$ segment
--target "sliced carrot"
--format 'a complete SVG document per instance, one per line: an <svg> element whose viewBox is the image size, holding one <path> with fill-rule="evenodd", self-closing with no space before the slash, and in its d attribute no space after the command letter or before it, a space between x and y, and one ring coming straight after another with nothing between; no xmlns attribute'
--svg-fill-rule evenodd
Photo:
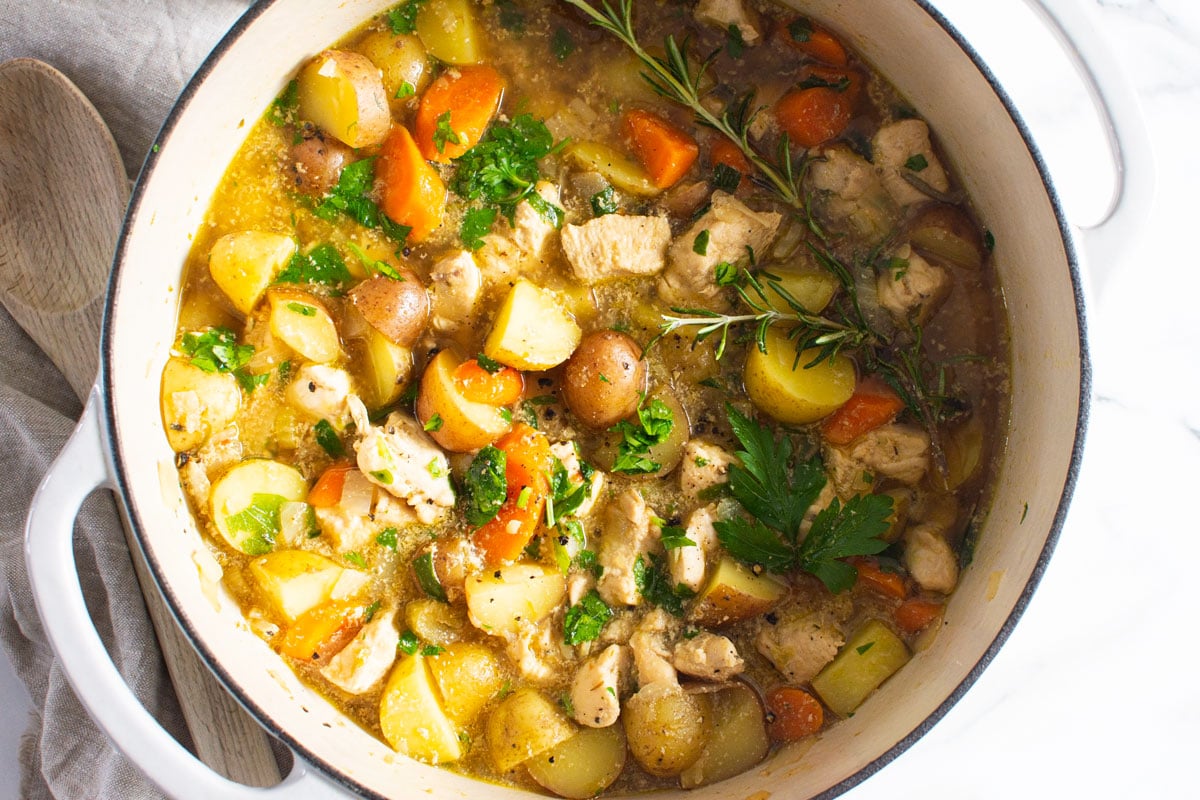
<svg viewBox="0 0 1200 800"><path fill-rule="evenodd" d="M859 383L850 399L827 418L822 425L822 433L827 442L834 445L846 445L864 434L893 420L904 409L904 402L894 390L880 379L869 377Z"/></svg>
<svg viewBox="0 0 1200 800"><path fill-rule="evenodd" d="M526 498L524 506L520 506L517 499L510 498L493 519L475 531L472 536L474 544L483 556L485 564L490 567L519 558L535 533L545 506L545 495L530 495Z"/></svg>
<svg viewBox="0 0 1200 800"><path fill-rule="evenodd" d="M644 110L636 109L624 113L622 120L622 132L657 187L664 189L673 185L681 179L698 159L699 147L695 139L683 130L655 114Z"/></svg>
<svg viewBox="0 0 1200 800"><path fill-rule="evenodd" d="M740 148L727 138L722 136L714 141L710 149L710 160L713 165L721 164L737 170L742 174L742 182L739 182L739 188L744 182L746 177L753 171L753 167Z"/></svg>
<svg viewBox="0 0 1200 800"><path fill-rule="evenodd" d="M414 123L414 137L423 156L428 160L445 163L461 155L480 140L499 108L505 88L505 80L495 69L484 65L454 67L448 70L432 83L422 96Z"/></svg>
<svg viewBox="0 0 1200 800"><path fill-rule="evenodd" d="M529 487L535 495L544 496L550 489L550 476L553 466L553 455L550 450L549 441L544 434L525 423L518 423L495 443L496 447L506 453L506 478L508 486L508 495L511 500L520 494L524 488Z"/></svg>
<svg viewBox="0 0 1200 800"><path fill-rule="evenodd" d="M550 475L553 465L553 458L546 435L524 423L518 423L494 445L506 453L507 498L496 517L473 533L473 541L484 557L485 563L489 566L518 558L537 530L550 489Z"/></svg>
<svg viewBox="0 0 1200 800"><path fill-rule="evenodd" d="M942 613L943 604L932 601L918 598L914 598L906 601L896 608L894 612L894 618L898 627L906 633L916 633L926 628Z"/></svg>
<svg viewBox="0 0 1200 800"><path fill-rule="evenodd" d="M308 504L316 508L325 508L337 505L341 499L347 473L354 468L352 464L345 462L338 462L327 468L320 476L309 492L307 499Z"/></svg>
<svg viewBox="0 0 1200 800"><path fill-rule="evenodd" d="M497 406L512 404L521 398L524 389L524 380L521 372L512 368L503 366L495 372L486 371L475 359L470 359L461 363L455 370L454 377L460 393L469 401Z"/></svg>
<svg viewBox="0 0 1200 800"><path fill-rule="evenodd" d="M903 575L883 571L874 560L865 558L851 558L847 560L856 568L858 575L858 581L868 588L882 595L899 600L904 600L908 594Z"/></svg>
<svg viewBox="0 0 1200 800"><path fill-rule="evenodd" d="M340 650L355 636L363 624L361 609L357 604L339 603L326 603L312 609L299 617L286 629L279 646L280 652L294 658L315 662L323 662Z"/></svg>
<svg viewBox="0 0 1200 800"><path fill-rule="evenodd" d="M849 92L841 92L834 88L820 86L795 90L783 96L775 106L775 113L780 126L788 135L791 142L807 148L816 147L833 139L844 131L853 116L854 99Z"/></svg>
<svg viewBox="0 0 1200 800"><path fill-rule="evenodd" d="M781 742L794 741L816 733L822 728L824 712L820 702L806 691L794 687L785 686L774 689L766 695L765 702L768 712L768 733L773 740Z"/></svg>
<svg viewBox="0 0 1200 800"><path fill-rule="evenodd" d="M816 60L836 66L845 66L848 61L846 49L834 35L827 30L814 24L808 18L798 17L787 25L784 40L794 48Z"/></svg>
<svg viewBox="0 0 1200 800"><path fill-rule="evenodd" d="M376 167L376 174L381 186L381 207L385 214L397 223L411 228L408 238L413 242L420 242L441 224L446 204L446 188L436 170L424 159L407 129L397 125L383 143Z"/></svg>

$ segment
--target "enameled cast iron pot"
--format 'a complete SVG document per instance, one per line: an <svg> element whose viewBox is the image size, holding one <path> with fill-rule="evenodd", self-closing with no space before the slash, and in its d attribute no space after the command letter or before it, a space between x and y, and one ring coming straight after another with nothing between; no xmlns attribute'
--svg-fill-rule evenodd
<svg viewBox="0 0 1200 800"><path fill-rule="evenodd" d="M253 7L208 58L173 110L134 190L115 260L103 335L101 373L79 426L35 498L26 535L29 574L50 639L77 693L108 736L166 792L178 797L348 797L528 798L527 794L411 762L368 734L297 680L278 655L247 629L235 605L213 577L216 565L189 514L160 422L158 380L175 335L182 264L216 186L252 124L301 62L395 0L266 0ZM976 55L925 0L791 0L794 4L838 30L927 117L996 242L995 261L1008 306L1012 339L1012 404L996 498L984 524L975 558L948 604L945 626L934 642L860 709L809 746L784 749L759 767L718 786L658 797L721 798L836 796L878 770L928 730L967 689L994 655L1028 602L1063 523L1079 460L1090 392L1077 238L1108 258L1149 201L1149 163L1134 100L1073 0L1044 0L1041 9L1069 47L1105 113L1123 179L1107 223L1090 231L1073 231L1065 222L1042 163L1012 106ZM72 554L73 520L83 499L97 486L115 489L163 593L188 637L217 676L266 728L296 751L296 769L275 789L250 789L227 782L189 755L137 704L106 654L84 606Z"/></svg>

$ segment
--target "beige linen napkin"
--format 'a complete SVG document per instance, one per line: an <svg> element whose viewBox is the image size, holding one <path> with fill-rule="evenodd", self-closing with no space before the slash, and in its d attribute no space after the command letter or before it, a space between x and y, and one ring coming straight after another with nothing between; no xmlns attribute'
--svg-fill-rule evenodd
<svg viewBox="0 0 1200 800"><path fill-rule="evenodd" d="M0 643L32 697L36 710L24 736L21 755L22 799L137 798L162 796L135 768L115 751L75 698L47 643L25 573L22 540L25 517L34 490L82 411L69 385L7 314L0 308L0 608ZM82 89L110 125L128 171L133 176L180 90L207 54L250 3L246 0L0 0L0 61L18 57L37 57L62 71ZM190 742L148 618L113 501L109 495L96 495L86 503L76 528L76 558L89 610L118 668L144 705L186 746ZM19 720L0 714L10 726Z"/></svg>

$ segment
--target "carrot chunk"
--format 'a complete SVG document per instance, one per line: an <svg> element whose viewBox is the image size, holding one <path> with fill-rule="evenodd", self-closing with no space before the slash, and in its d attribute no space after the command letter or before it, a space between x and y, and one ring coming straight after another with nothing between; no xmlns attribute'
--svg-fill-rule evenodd
<svg viewBox="0 0 1200 800"><path fill-rule="evenodd" d="M327 468L320 476L309 492L306 503L315 508L326 508L335 506L340 502L347 474L354 466L347 462L338 462Z"/></svg>
<svg viewBox="0 0 1200 800"><path fill-rule="evenodd" d="M402 126L395 126L382 146L376 168L377 177L381 185L381 207L385 214L397 223L411 228L408 239L413 242L420 242L441 224L446 204L446 188L437 172L422 156L408 130Z"/></svg>
<svg viewBox="0 0 1200 800"><path fill-rule="evenodd" d="M783 96L776 105L775 112L781 128L788 134L790 141L807 148L817 147L833 139L842 133L852 118L853 103L845 94L833 88L819 86L795 90Z"/></svg>
<svg viewBox="0 0 1200 800"><path fill-rule="evenodd" d="M739 184L739 188L743 185L746 178L753 171L753 167L740 148L727 138L721 137L713 142L710 151L710 160L713 165L721 164L734 169L741 173L742 178Z"/></svg>
<svg viewBox="0 0 1200 800"><path fill-rule="evenodd" d="M454 377L460 392L468 401L498 406L511 404L519 400L524 390L524 380L521 372L510 367L503 366L495 372L486 371L476 359L470 359L461 363L455 370Z"/></svg>
<svg viewBox="0 0 1200 800"><path fill-rule="evenodd" d="M904 409L904 402L894 390L882 381L872 376L859 383L850 399L826 419L822 426L822 435L832 445L846 445L867 432L890 422Z"/></svg>
<svg viewBox="0 0 1200 800"><path fill-rule="evenodd" d="M906 633L913 634L925 629L942 613L943 604L919 598L914 598L906 601L896 608L894 612L894 618L898 627Z"/></svg>
<svg viewBox="0 0 1200 800"><path fill-rule="evenodd" d="M537 530L550 489L550 474L554 463L547 436L526 424L519 423L497 441L494 446L506 453L507 500L493 519L474 532L473 541L482 554L487 565L491 566L518 558Z"/></svg>
<svg viewBox="0 0 1200 800"><path fill-rule="evenodd" d="M631 147L657 187L663 189L672 186L685 175L699 157L699 145L689 134L666 120L648 111L635 109L625 113L622 119L622 130Z"/></svg>
<svg viewBox="0 0 1200 800"><path fill-rule="evenodd" d="M318 606L300 616L286 629L279 647L280 652L294 658L312 662L325 662L353 638L363 625L361 607L354 604L338 603L327 603Z"/></svg>
<svg viewBox="0 0 1200 800"><path fill-rule="evenodd" d="M481 139L500 106L505 88L505 80L495 69L484 65L450 68L430 85L421 99L414 123L414 137L424 158L445 164L464 153Z"/></svg>
<svg viewBox="0 0 1200 800"><path fill-rule="evenodd" d="M819 701L807 692L795 687L783 686L775 689L768 693L765 699L768 715L767 732L773 740L781 742L795 741L818 732L823 724L823 709Z"/></svg>
<svg viewBox="0 0 1200 800"><path fill-rule="evenodd" d="M858 575L858 581L868 588L882 595L903 601L907 596L907 589L902 575L883 571L874 560L865 558L852 558L847 560L856 568Z"/></svg>
<svg viewBox="0 0 1200 800"><path fill-rule="evenodd" d="M847 50L834 35L827 30L814 24L806 17L797 17L788 24L783 38L789 45L816 60L835 66L845 66L848 62Z"/></svg>

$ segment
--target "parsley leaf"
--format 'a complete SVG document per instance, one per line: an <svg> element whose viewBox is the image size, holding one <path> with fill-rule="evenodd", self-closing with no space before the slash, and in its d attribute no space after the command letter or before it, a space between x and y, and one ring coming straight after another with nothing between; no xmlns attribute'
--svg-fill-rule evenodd
<svg viewBox="0 0 1200 800"><path fill-rule="evenodd" d="M801 43L810 41L814 31L812 21L805 17L798 17L787 26L788 31L794 41Z"/></svg>
<svg viewBox="0 0 1200 800"><path fill-rule="evenodd" d="M329 421L321 418L314 426L314 431L317 442L331 458L337 459L345 455L345 449L340 437Z"/></svg>
<svg viewBox="0 0 1200 800"><path fill-rule="evenodd" d="M462 144L462 138L451 127L451 111L448 110L437 117L435 130L432 137L435 147L439 153L443 153L447 144L454 144L458 145Z"/></svg>
<svg viewBox="0 0 1200 800"><path fill-rule="evenodd" d="M576 46L569 32L564 28L560 26L554 29L551 41L551 48L554 55L559 62L562 62L574 52Z"/></svg>
<svg viewBox="0 0 1200 800"><path fill-rule="evenodd" d="M594 216L599 217L608 214L616 213L619 207L615 195L615 191L613 186L610 185L593 195L590 199L591 206Z"/></svg>
<svg viewBox="0 0 1200 800"><path fill-rule="evenodd" d="M427 422L424 423L423 428L425 431L432 432L440 431L444 423L439 413L434 413Z"/></svg>
<svg viewBox="0 0 1200 800"><path fill-rule="evenodd" d="M379 533L375 539L376 543L392 550L396 552L398 544L398 530L394 527L388 527Z"/></svg>
<svg viewBox="0 0 1200 800"><path fill-rule="evenodd" d="M741 59L746 46L740 26L730 23L727 28L726 50L730 57L734 59Z"/></svg>
<svg viewBox="0 0 1200 800"><path fill-rule="evenodd" d="M926 158L923 154L918 153L908 158L905 163L905 168L914 172L920 172L928 168L929 164Z"/></svg>
<svg viewBox="0 0 1200 800"><path fill-rule="evenodd" d="M186 355L190 356L190 363L208 373L220 372L224 373L233 372L245 366L255 352L252 345L238 345L236 334L228 328L216 327L203 332L186 332L182 339L181 348Z"/></svg>
<svg viewBox="0 0 1200 800"><path fill-rule="evenodd" d="M727 520L715 522L714 526L718 534L718 539L728 552L741 562L752 565L760 565L771 572L780 573L787 572L795 563L795 553L792 546L780 539L779 535L756 519L750 520L740 517L734 517Z"/></svg>
<svg viewBox="0 0 1200 800"><path fill-rule="evenodd" d="M460 228L460 236L464 247L472 251L477 250L484 245L482 237L491 231L498 212L491 207L468 209L464 215Z"/></svg>
<svg viewBox="0 0 1200 800"><path fill-rule="evenodd" d="M344 559L351 564L358 568L363 570L367 569L367 563L364 557L356 551L352 551L344 554Z"/></svg>
<svg viewBox="0 0 1200 800"><path fill-rule="evenodd" d="M856 556L877 554L886 549L887 543L878 538L889 529L888 519L892 511L892 499L886 495L867 494L854 496L843 506L837 498L817 515L797 554L798 566L820 579L834 593L852 588L858 574L854 567L838 559Z"/></svg>
<svg viewBox="0 0 1200 800"><path fill-rule="evenodd" d="M389 28L393 34L411 34L415 32L416 17L420 6L426 0L408 0L385 12Z"/></svg>
<svg viewBox="0 0 1200 800"><path fill-rule="evenodd" d="M407 81L402 81L394 95L394 99L403 99L414 96L416 92L415 86L411 83Z"/></svg>
<svg viewBox="0 0 1200 800"><path fill-rule="evenodd" d="M260 556L272 551L277 537L281 530L280 509L287 500L283 496L265 493L254 493L248 506L242 510L226 517L226 525L232 533L247 534L240 542L240 550L252 556Z"/></svg>
<svg viewBox="0 0 1200 800"><path fill-rule="evenodd" d="M313 210L314 214L324 220L333 221L340 215L345 215L367 228L380 229L383 233L403 245L411 228L394 222L384 214L368 195L373 188L375 176L374 167L375 156L351 163L343 168L338 182L327 196Z"/></svg>
<svg viewBox="0 0 1200 800"><path fill-rule="evenodd" d="M564 643L572 646L597 639L604 626L613 616L613 611L600 597L597 590L593 589L581 599L579 603L568 608L564 618Z"/></svg>
<svg viewBox="0 0 1200 800"><path fill-rule="evenodd" d="M688 546L696 546L696 542L689 538L684 529L676 526L666 526L662 528L660 540L662 545L666 550L670 550Z"/></svg>
<svg viewBox="0 0 1200 800"><path fill-rule="evenodd" d="M478 528L495 517L507 498L507 485L506 474L507 458L505 452L490 445L481 449L472 460L464 479L465 516L468 523Z"/></svg>
<svg viewBox="0 0 1200 800"><path fill-rule="evenodd" d="M292 80L287 85L282 93L272 101L267 112L267 119L276 126L282 127L295 122L299 99L299 80Z"/></svg>
<svg viewBox="0 0 1200 800"><path fill-rule="evenodd" d="M640 555L633 565L634 582L639 592L646 601L663 608L675 616L683 616L683 601L692 597L694 593L682 584L671 588L664 558L657 554L651 554L649 565Z"/></svg>
<svg viewBox="0 0 1200 800"><path fill-rule="evenodd" d="M306 284L317 284L340 289L352 282L353 278L337 248L327 242L313 248L307 253L298 252L293 255L286 266L275 278L275 283Z"/></svg>
<svg viewBox="0 0 1200 800"><path fill-rule="evenodd" d="M406 630L401 635L397 645L397 649L411 656L416 654L420 646L420 642L416 634L410 630Z"/></svg>
<svg viewBox="0 0 1200 800"><path fill-rule="evenodd" d="M476 355L476 361L480 368L490 374L495 374L501 371L504 367L504 365L481 352Z"/></svg>
<svg viewBox="0 0 1200 800"><path fill-rule="evenodd" d="M670 408L659 398L655 398L637 410L638 422L634 423L628 420L623 420L610 429L621 433L623 439L618 446L618 454L611 471L629 474L644 474L656 472L661 468L661 464L647 457L651 447L662 443L668 438L675 424L674 416Z"/></svg>
<svg viewBox="0 0 1200 800"><path fill-rule="evenodd" d="M476 145L454 160L457 170L451 182L451 189L459 196L470 201L481 201L496 208L511 219L517 204L532 194L539 176L538 161L552 152L555 148L552 135L544 123L527 114L520 114L508 124L493 124Z"/></svg>
<svg viewBox="0 0 1200 800"><path fill-rule="evenodd" d="M694 253L702 256L706 256L710 237L710 233L708 229L704 229L699 232L694 239L692 248Z"/></svg>

